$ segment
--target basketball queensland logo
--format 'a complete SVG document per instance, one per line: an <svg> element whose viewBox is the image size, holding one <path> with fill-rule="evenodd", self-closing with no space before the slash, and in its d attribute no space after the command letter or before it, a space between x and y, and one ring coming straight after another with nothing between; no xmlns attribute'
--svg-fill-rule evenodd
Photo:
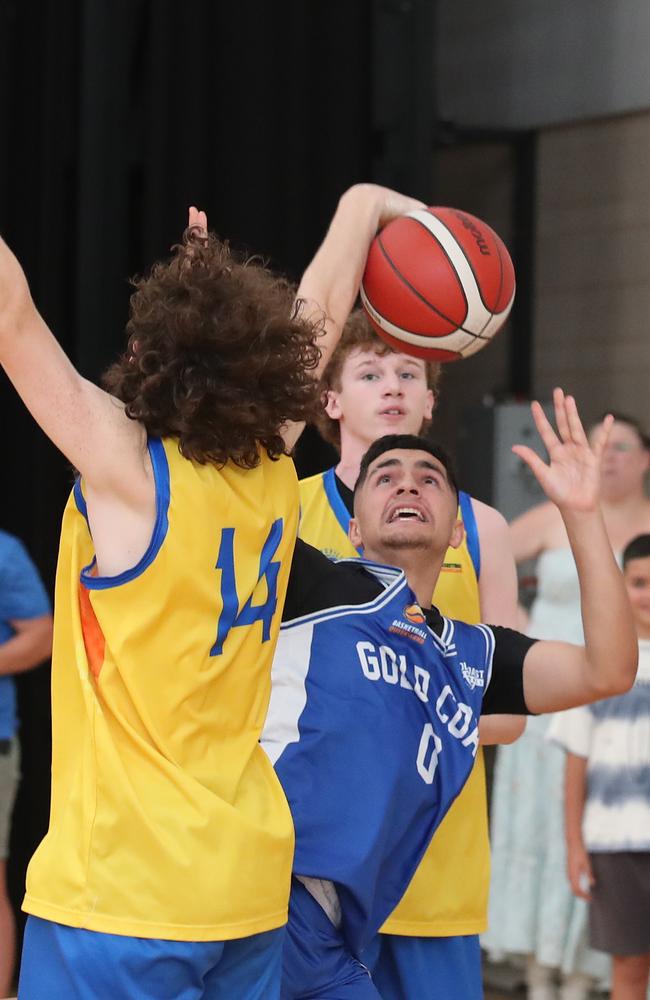
<svg viewBox="0 0 650 1000"><path fill-rule="evenodd" d="M419 644L423 644L427 637L425 616L418 604L410 604L405 607L403 613L405 620L395 619L391 625L389 631L413 640Z"/></svg>
<svg viewBox="0 0 650 1000"><path fill-rule="evenodd" d="M424 624L426 620L422 609L416 604L412 604L405 607L404 614L408 621L415 624Z"/></svg>

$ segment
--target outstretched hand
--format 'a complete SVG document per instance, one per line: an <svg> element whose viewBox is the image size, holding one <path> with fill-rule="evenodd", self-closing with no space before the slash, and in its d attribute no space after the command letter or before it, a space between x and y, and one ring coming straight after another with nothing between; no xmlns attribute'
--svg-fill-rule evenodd
<svg viewBox="0 0 650 1000"><path fill-rule="evenodd" d="M547 496L561 511L588 512L596 510L598 505L601 459L613 422L613 417L609 414L598 429L591 445L587 438L573 396L565 396L561 389L556 388L553 395L557 433L553 429L539 403L533 401L531 408L536 427L548 453L549 461L545 462L529 447L522 445L514 445L512 451L529 466Z"/></svg>

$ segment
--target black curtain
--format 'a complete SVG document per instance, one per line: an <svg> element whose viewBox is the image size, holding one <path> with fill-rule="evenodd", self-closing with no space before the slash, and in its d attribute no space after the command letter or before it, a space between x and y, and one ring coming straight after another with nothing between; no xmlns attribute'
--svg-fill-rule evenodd
<svg viewBox="0 0 650 1000"><path fill-rule="evenodd" d="M370 104L371 2L294 3L231 3L203 0L0 0L0 231L23 263L38 307L81 372L94 380L122 346L129 291L127 278L160 257L181 234L190 202L208 209L210 226L237 246L263 254L277 269L297 278L321 238L340 193L352 182L370 178L373 138ZM60 517L71 482L71 470L36 427L4 376L0 376L0 414L4 445L1 527L25 540L50 589L53 583ZM49 781L49 672L42 668L18 680L24 778L15 811L9 871L11 895L17 903L22 896L25 864L47 826ZM314 461L315 440L306 451Z"/></svg>

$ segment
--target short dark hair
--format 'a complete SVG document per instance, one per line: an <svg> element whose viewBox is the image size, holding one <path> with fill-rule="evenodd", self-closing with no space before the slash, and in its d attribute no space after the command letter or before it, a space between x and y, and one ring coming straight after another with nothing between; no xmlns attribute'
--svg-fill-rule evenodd
<svg viewBox="0 0 650 1000"><path fill-rule="evenodd" d="M398 449L420 451L425 451L438 460L443 466L446 472L448 483L458 498L459 489L455 469L451 457L443 447L421 436L409 434L390 434L377 439L367 450L361 460L359 474L354 489L355 497L367 478L369 466L379 457L386 452Z"/></svg>
<svg viewBox="0 0 650 1000"><path fill-rule="evenodd" d="M650 534L640 534L630 541L623 551L622 561L624 569L630 561L637 559L650 557Z"/></svg>

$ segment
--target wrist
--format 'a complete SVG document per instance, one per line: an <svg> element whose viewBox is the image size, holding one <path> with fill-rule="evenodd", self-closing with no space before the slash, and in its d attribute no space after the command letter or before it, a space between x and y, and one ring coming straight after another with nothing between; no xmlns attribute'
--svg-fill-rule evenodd
<svg viewBox="0 0 650 1000"><path fill-rule="evenodd" d="M580 510L558 506L559 511L568 532L580 532L584 530L591 531L596 530L605 532L604 520L602 515L602 511L598 502L592 507Z"/></svg>

